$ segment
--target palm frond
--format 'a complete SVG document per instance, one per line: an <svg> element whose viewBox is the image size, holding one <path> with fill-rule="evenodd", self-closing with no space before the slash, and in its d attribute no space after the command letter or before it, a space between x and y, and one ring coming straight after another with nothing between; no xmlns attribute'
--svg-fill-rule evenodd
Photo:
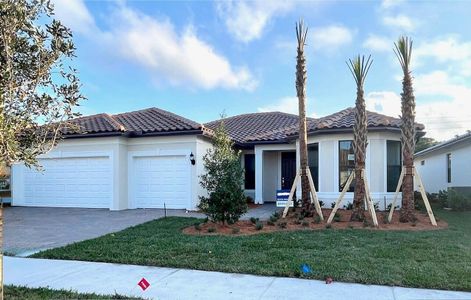
<svg viewBox="0 0 471 300"><path fill-rule="evenodd" d="M401 36L398 40L398 41L394 43L394 52L399 61L404 72L408 72L410 67L412 50L413 41L408 37L404 36Z"/></svg>
<svg viewBox="0 0 471 300"><path fill-rule="evenodd" d="M370 54L366 60L364 55L362 56L358 55L358 56L352 59L351 59L347 62L346 63L356 82L357 86L363 86L366 77L373 61Z"/></svg>
<svg viewBox="0 0 471 300"><path fill-rule="evenodd" d="M305 44L308 30L309 29L305 26L303 18L297 23L296 24L296 33L298 45L298 49L303 49Z"/></svg>

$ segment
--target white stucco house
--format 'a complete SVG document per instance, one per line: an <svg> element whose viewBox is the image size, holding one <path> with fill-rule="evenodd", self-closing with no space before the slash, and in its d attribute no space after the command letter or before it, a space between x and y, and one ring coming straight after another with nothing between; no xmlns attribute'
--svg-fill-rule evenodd
<svg viewBox="0 0 471 300"><path fill-rule="evenodd" d="M196 210L200 196L206 192L199 186L199 176L204 173L202 158L211 144L212 133L222 120L201 124L157 108L143 110L114 115L101 114L78 118L74 122L82 127L82 133L69 133L53 150L38 159L44 170L40 172L27 168L20 163L12 167L12 205L24 206L107 208L114 210L141 208L162 208ZM240 115L224 119L225 126L236 147L242 150L242 164L246 171L244 187L246 193L258 204L275 201L276 189L290 189L299 164L297 130L299 118L295 115L279 112L266 112ZM309 164L320 199L328 206L336 199L354 166L352 145L354 117L354 110L350 108L319 119L308 119ZM374 202L379 202L380 207L391 202L401 169L400 120L376 113L368 113L368 141L366 169ZM347 201L353 201L353 186L346 196ZM417 124L418 135L423 135L423 125Z"/></svg>
<svg viewBox="0 0 471 300"><path fill-rule="evenodd" d="M464 188L471 189L471 130L464 134L421 151L415 154L414 163L422 179L424 185L427 192L435 193L441 190L446 190L451 187L456 188Z"/></svg>

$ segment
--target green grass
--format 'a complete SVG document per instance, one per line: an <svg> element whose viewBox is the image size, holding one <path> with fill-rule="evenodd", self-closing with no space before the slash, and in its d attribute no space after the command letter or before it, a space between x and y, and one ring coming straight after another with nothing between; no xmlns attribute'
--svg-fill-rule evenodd
<svg viewBox="0 0 471 300"><path fill-rule="evenodd" d="M119 295L100 295L92 293L78 293L70 291L62 290L54 290L47 288L31 288L15 286L7 285L5 288L4 293L5 299L31 300L44 299L143 299L141 298L131 298Z"/></svg>
<svg viewBox="0 0 471 300"><path fill-rule="evenodd" d="M107 262L184 268L265 275L300 277L322 279L329 275L337 281L471 291L471 212L452 212L437 210L437 215L449 223L449 229L416 232L394 231L381 231L358 229L276 232L247 236L190 236L182 234L181 229L194 224L197 219L172 217L149 222L112 234L35 254L33 257ZM299 270L302 263L308 263L314 271L309 276L301 275Z"/></svg>

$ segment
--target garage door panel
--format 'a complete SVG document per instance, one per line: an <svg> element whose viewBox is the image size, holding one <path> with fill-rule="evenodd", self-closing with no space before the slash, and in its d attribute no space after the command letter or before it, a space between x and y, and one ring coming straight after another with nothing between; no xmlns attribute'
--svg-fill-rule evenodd
<svg viewBox="0 0 471 300"><path fill-rule="evenodd" d="M24 186L25 204L37 206L78 207L109 208L111 204L112 196L112 175L111 160L107 157L93 157L91 158L70 158L42 159L38 162L43 166L43 171L39 172L33 169L25 169L24 176L25 185Z"/></svg>
<svg viewBox="0 0 471 300"><path fill-rule="evenodd" d="M164 207L164 203L167 208L189 208L191 199L190 176L191 169L188 160L185 156L155 156L153 157L135 157L133 160L134 173L133 174L134 186L132 196L134 205L139 208L160 208Z"/></svg>

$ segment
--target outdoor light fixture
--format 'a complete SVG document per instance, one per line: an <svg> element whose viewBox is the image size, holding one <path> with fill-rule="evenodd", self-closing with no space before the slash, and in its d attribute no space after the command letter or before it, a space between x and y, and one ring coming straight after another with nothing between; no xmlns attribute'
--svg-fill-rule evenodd
<svg viewBox="0 0 471 300"><path fill-rule="evenodd" d="M195 161L193 153L191 152L190 156L189 156L191 164L194 165L195 165L195 162L197 161Z"/></svg>

